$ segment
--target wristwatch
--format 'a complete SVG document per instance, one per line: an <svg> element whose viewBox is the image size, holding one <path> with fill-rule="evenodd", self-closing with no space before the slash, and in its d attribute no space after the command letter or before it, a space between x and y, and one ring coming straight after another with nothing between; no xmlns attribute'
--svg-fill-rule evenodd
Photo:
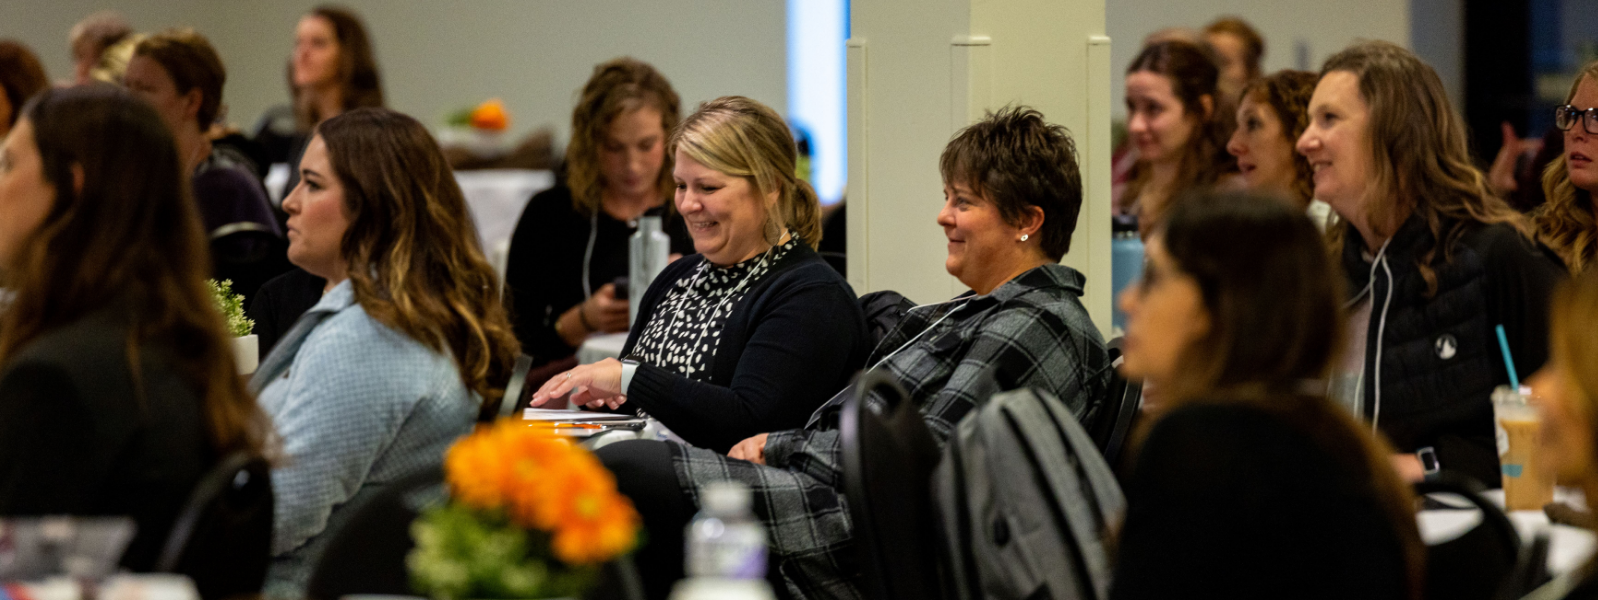
<svg viewBox="0 0 1598 600"><path fill-rule="evenodd" d="M1429 481L1435 480L1438 476L1441 470L1440 462L1437 457L1434 447L1422 447L1416 451L1416 455L1420 461L1422 466L1425 479Z"/></svg>
<svg viewBox="0 0 1598 600"><path fill-rule="evenodd" d="M629 358L621 361L622 365L622 370L620 388L621 394L626 395L628 391L634 375L639 365L638 361Z"/></svg>

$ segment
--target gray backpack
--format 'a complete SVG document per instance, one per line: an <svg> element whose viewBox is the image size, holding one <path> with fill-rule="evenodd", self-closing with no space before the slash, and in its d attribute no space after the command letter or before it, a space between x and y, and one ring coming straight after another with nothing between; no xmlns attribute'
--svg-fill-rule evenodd
<svg viewBox="0 0 1598 600"><path fill-rule="evenodd" d="M996 395L976 411L962 419L946 446L932 481L951 597L961 599L994 598L1040 600L1100 600L1107 597L1112 571L1107 539L1124 512L1125 500L1114 475L1089 436L1064 404L1047 392L1023 389Z"/></svg>

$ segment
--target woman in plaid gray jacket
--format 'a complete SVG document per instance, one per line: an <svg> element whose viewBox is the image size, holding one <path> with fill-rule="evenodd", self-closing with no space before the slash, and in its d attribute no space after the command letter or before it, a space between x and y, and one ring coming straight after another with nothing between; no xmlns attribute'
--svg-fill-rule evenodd
<svg viewBox="0 0 1598 600"><path fill-rule="evenodd" d="M1068 249L1083 197L1073 142L1065 128L1047 123L1038 111L1016 106L998 112L962 131L945 149L940 163L946 200L936 219L948 238L947 270L973 291L943 303L909 309L875 349L865 366L889 370L910 393L939 444L946 440L960 419L985 401L992 383L981 383L990 369L1001 388L1035 387L1054 393L1081 415L1108 386L1104 343L1079 300L1085 281L1079 272L1058 263ZM850 519L842 493L837 416L843 393L818 409L804 428L758 435L740 443L727 455L678 444L651 441L621 442L598 452L643 515L650 541L636 558L651 597L664 597L672 582L682 576L682 529L698 509L698 489L709 483L734 479L753 490L755 515L767 526L773 581L780 595L793 598L860 598Z"/></svg>

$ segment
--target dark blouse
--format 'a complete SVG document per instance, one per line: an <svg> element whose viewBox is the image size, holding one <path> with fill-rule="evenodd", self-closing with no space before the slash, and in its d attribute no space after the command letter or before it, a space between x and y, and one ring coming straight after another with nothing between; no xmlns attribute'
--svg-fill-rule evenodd
<svg viewBox="0 0 1598 600"><path fill-rule="evenodd" d="M1398 599L1407 597L1402 537L1384 511L1360 441L1329 422L1336 407L1321 399L1281 398L1266 409L1264 404L1206 403L1181 407L1157 421L1141 447L1125 490L1128 501L1111 598L1117 600L1168 598L1254 598Z"/></svg>
<svg viewBox="0 0 1598 600"><path fill-rule="evenodd" d="M616 219L601 211L596 214L580 214L574 207L570 189L562 184L534 195L523 211L512 237L505 280L514 330L526 354L533 356L535 366L567 357L576 352L553 329L559 316L606 284L629 274L629 238L636 230L636 225ZM694 254L693 243L680 217L673 213L666 220L664 231L672 239L671 252L683 255ZM586 265L588 275L586 287L583 275Z"/></svg>
<svg viewBox="0 0 1598 600"><path fill-rule="evenodd" d="M634 328L621 354L640 361L627 390L626 410L642 409L692 445L724 453L734 444L756 434L801 427L812 412L846 384L863 363L870 348L864 317L851 287L806 244L799 240L719 274L702 255L687 256L669 265L649 288L639 307L638 322L646 325ZM678 310L705 316L700 317L678 314ZM750 274L756 279L743 284Z"/></svg>

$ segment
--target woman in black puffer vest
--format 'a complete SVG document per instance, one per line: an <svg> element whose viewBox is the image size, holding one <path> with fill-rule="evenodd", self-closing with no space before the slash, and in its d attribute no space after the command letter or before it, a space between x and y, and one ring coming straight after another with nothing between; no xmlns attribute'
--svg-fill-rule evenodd
<svg viewBox="0 0 1598 600"><path fill-rule="evenodd" d="M1409 51L1384 41L1356 44L1328 59L1310 105L1311 123L1296 147L1313 165L1316 197L1330 204L1346 224L1331 233L1332 250L1340 258L1349 291L1350 336L1341 371L1359 392L1348 396L1357 411L1388 437L1398 452L1392 460L1402 475L1417 480L1440 469L1462 472L1494 487L1500 483L1489 396L1493 388L1510 380L1494 329L1503 325L1518 374L1528 375L1544 364L1547 345L1546 312L1552 289L1565 272L1557 257L1534 240L1527 220L1489 192L1467 149L1468 131L1451 105L1436 73Z"/></svg>

